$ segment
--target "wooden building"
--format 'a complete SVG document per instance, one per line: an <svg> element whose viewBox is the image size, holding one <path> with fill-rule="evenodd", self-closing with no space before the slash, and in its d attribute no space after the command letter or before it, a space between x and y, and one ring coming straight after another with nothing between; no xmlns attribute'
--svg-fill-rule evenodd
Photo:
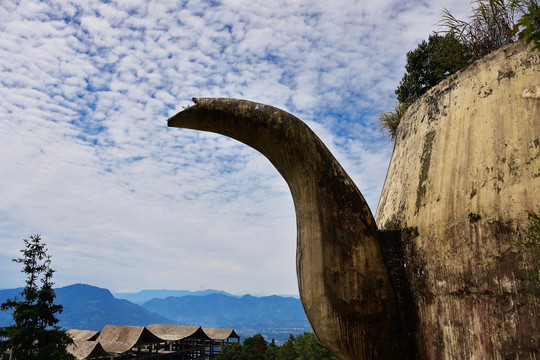
<svg viewBox="0 0 540 360"><path fill-rule="evenodd" d="M216 356L221 354L223 347L227 345L231 342L231 339L236 339L236 343L240 341L240 337L233 329L213 328L202 328L206 334L210 339L207 344L207 352L211 360Z"/></svg>
<svg viewBox="0 0 540 360"><path fill-rule="evenodd" d="M202 359L206 359L206 346L211 340L200 326L179 325L161 324L149 324L147 329L165 342L164 346L164 350L173 352L175 354L169 358L172 360L181 360Z"/></svg>
<svg viewBox="0 0 540 360"><path fill-rule="evenodd" d="M138 326L130 326L106 325L100 334L97 340L101 343L102 347L111 355L111 359L147 359L158 358L159 344L163 341L150 332L146 327Z"/></svg>
<svg viewBox="0 0 540 360"><path fill-rule="evenodd" d="M208 360L218 358L224 346L235 340L239 342L239 337L233 329L203 328L198 326L160 324L151 324L146 327L134 326L106 325L101 332L75 329L68 330L68 334L74 339L74 343L67 349L79 360L92 360L105 359L109 360L140 359L187 360Z"/></svg>

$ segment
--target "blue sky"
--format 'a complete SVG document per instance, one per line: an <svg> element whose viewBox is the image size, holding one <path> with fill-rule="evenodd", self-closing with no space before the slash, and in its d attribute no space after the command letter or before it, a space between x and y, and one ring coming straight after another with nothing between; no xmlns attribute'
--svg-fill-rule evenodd
<svg viewBox="0 0 540 360"><path fill-rule="evenodd" d="M444 7L463 19L469 6L469 1L311 0L273 1L250 0L194 1L93 0L65 1L0 1L0 245L0 289L21 286L24 280L19 264L12 263L27 236L40 232L50 251L57 287L82 282L119 292L146 289L218 289L237 294L297 294L295 257L296 229L293 202L284 180L261 154L231 139L212 134L166 127L166 119L191 103L191 97L225 97L242 98L279 107L301 118L319 135L349 173L375 212L393 145L377 131L376 115L390 108L395 98L393 92L404 72L405 54L436 29Z"/></svg>

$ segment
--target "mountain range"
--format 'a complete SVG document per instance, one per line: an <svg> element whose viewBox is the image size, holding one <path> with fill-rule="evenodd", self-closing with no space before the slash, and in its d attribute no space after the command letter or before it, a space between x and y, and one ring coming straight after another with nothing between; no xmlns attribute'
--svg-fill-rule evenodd
<svg viewBox="0 0 540 360"><path fill-rule="evenodd" d="M241 297L234 297L216 293L202 296L169 297L165 299L154 299L143 304L143 308L173 320L181 324L196 324L206 327L217 327L232 328L243 334L251 335L255 333L270 334L276 339L287 338L290 333L296 334L311 330L299 299L290 297L271 296L261 297L255 297L247 294Z"/></svg>
<svg viewBox="0 0 540 360"><path fill-rule="evenodd" d="M171 320L157 314L151 312L138 305L132 303L126 300L116 298L111 294L109 290L88 285L82 284L76 284L55 289L56 297L55 303L63 305L63 312L58 315L59 321L58 325L67 329L79 329L101 331L105 325L109 324L114 325L124 325L145 326L151 323L170 323ZM8 298L20 297L19 294L23 288L18 289L0 290L0 301L4 301ZM9 312L0 312L0 326L4 326L12 323L11 317Z"/></svg>
<svg viewBox="0 0 540 360"><path fill-rule="evenodd" d="M122 292L117 293L113 293L113 296L119 299L125 299L133 303L141 305L153 299L164 299L168 297L181 297L190 295L193 296L203 296L217 293L230 296L234 296L226 292L217 290L208 289L206 290L199 291L177 290L142 290L136 293Z"/></svg>
<svg viewBox="0 0 540 360"><path fill-rule="evenodd" d="M85 284L76 284L55 289L57 297L55 303L63 305L63 311L58 317L60 326L69 329L80 329L101 331L106 324L144 326L153 323L196 325L207 327L233 328L242 338L259 332L268 339L274 338L278 342L287 340L289 334L297 335L311 330L300 302L299 298L276 296L256 297L249 295L238 297L221 291L207 290L199 292L160 290L150 290L142 291L132 300L139 301L150 295L156 297L139 305L128 300L115 297L109 290ZM9 298L18 297L23 288L0 290L0 303ZM0 311L0 327L12 324L10 312ZM131 297L125 293L116 296ZM172 294L181 296L166 296Z"/></svg>

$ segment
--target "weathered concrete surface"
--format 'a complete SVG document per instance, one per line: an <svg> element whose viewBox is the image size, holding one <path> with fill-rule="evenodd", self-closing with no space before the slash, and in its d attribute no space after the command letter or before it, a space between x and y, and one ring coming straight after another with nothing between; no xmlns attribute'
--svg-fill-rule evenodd
<svg viewBox="0 0 540 360"><path fill-rule="evenodd" d="M418 318L416 336L420 357L426 359L540 359L540 306L530 295L524 295L522 277L531 267L530 255L516 243L527 224L527 212L540 210L540 53L530 53L523 43L516 43L499 50L433 88L410 108L400 123L395 146L376 216L380 230L401 229L405 268Z"/></svg>
<svg viewBox="0 0 540 360"><path fill-rule="evenodd" d="M168 126L216 132L236 139L256 149L268 158L282 175L289 186L295 205L297 221L297 272L300 296L308 319L316 336L322 344L340 359L387 359L402 358L406 351L403 347L394 295L378 242L375 221L365 200L347 174L321 141L303 122L290 114L276 108L243 100L227 99L194 99L196 104L169 119Z"/></svg>

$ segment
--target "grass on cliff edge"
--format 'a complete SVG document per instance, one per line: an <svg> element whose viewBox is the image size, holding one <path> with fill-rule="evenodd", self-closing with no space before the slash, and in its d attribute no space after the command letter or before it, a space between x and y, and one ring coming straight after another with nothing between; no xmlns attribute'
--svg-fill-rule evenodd
<svg viewBox="0 0 540 360"><path fill-rule="evenodd" d="M431 88L450 75L466 67L474 61L496 50L502 46L521 39L534 44L532 51L540 51L540 6L537 0L472 0L472 12L468 21L460 20L455 17L445 8L439 25L443 27L445 36L435 34L429 37L428 42L424 41L413 51L407 53L406 71L398 87L395 91L399 103L394 105L394 109L390 111L381 113L378 119L379 130L389 137L391 141L395 142L397 129L402 116L410 105Z"/></svg>

